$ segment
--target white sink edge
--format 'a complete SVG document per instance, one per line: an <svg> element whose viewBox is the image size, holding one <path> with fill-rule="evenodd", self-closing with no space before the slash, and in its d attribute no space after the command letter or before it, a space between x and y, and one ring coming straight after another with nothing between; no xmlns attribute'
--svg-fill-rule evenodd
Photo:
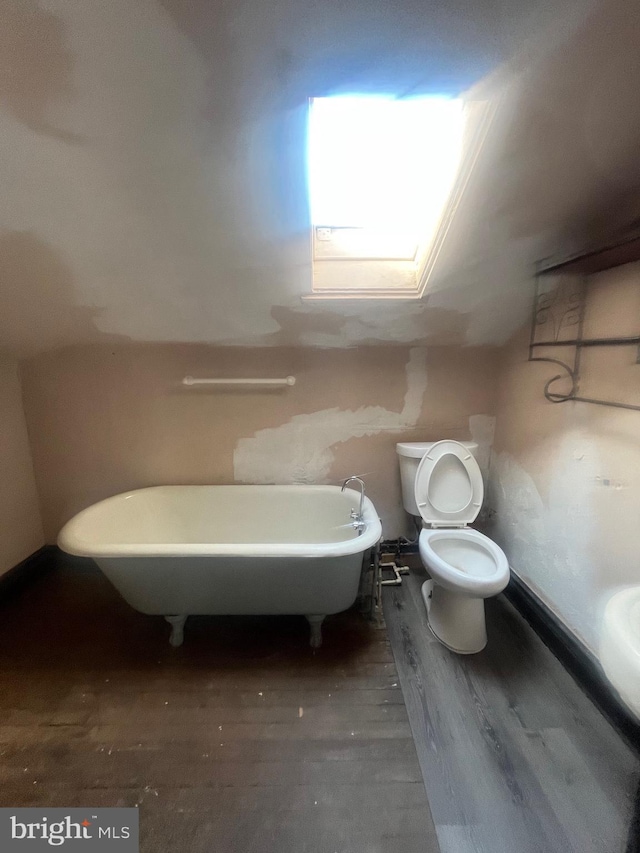
<svg viewBox="0 0 640 853"><path fill-rule="evenodd" d="M640 719L640 586L623 589L611 596L605 607L600 644L600 661L606 675L626 705Z"/></svg>

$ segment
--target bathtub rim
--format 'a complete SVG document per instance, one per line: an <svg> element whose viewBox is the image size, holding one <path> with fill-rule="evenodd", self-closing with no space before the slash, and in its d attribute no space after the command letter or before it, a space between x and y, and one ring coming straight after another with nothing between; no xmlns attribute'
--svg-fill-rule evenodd
<svg viewBox="0 0 640 853"><path fill-rule="evenodd" d="M154 557L217 557L221 556L322 558L346 556L363 553L377 544L382 535L382 526L372 501L365 496L363 508L363 516L366 527L359 536L343 541L319 543L211 543L207 542L175 543L155 543L151 542L130 544L111 542L89 544L77 533L83 521L98 508L133 495L162 489L183 488L195 489L206 488L255 488L297 490L320 490L340 493L340 486L280 484L276 485L253 484L175 484L154 486L131 490L114 495L90 505L73 516L63 527L57 537L57 543L61 550L71 555L96 559L105 558ZM347 488L346 493L359 500L359 493Z"/></svg>

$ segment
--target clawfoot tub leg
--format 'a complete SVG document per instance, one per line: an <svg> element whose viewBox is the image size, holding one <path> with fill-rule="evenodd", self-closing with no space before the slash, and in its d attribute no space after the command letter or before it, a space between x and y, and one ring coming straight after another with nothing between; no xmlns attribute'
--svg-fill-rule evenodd
<svg viewBox="0 0 640 853"><path fill-rule="evenodd" d="M325 617L324 615L307 615L306 618L308 620L310 627L310 644L312 648L320 648L322 644L322 631L321 627Z"/></svg>
<svg viewBox="0 0 640 853"><path fill-rule="evenodd" d="M170 624L172 628L169 641L172 647L178 647L182 645L184 637L184 627L188 617L185 615L174 615L172 616L164 616L165 620Z"/></svg>

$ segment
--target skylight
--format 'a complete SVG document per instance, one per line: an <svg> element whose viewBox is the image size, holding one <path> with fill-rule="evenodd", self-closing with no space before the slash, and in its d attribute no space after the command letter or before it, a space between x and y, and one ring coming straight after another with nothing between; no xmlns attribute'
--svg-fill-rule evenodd
<svg viewBox="0 0 640 853"><path fill-rule="evenodd" d="M314 280L332 278L332 289L353 289L354 265L317 268L325 260L395 261L412 264L415 290L416 265L435 236L452 193L462 163L465 114L463 100L433 97L398 99L379 97L340 96L312 99L309 118L308 159L310 204L314 243ZM397 286L407 288L409 267L397 277ZM391 287L388 268L384 273L385 288ZM374 289L378 268L371 270ZM367 287L362 279L355 289Z"/></svg>
<svg viewBox="0 0 640 853"><path fill-rule="evenodd" d="M458 99L426 98L395 100L384 98L351 96L312 99L309 129L309 172L312 219L314 224L337 227L382 228L397 231L417 231L440 214L449 194L460 163L464 125L462 101Z"/></svg>

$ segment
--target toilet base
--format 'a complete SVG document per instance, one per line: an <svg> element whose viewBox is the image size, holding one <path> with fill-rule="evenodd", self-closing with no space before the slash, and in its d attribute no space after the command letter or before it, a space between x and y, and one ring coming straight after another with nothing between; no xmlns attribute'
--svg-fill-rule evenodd
<svg viewBox="0 0 640 853"><path fill-rule="evenodd" d="M422 584L421 593L427 610L429 627L438 641L457 654L472 654L480 652L486 647L487 639L485 617L484 599L470 597L451 592L440 586L431 579Z"/></svg>

